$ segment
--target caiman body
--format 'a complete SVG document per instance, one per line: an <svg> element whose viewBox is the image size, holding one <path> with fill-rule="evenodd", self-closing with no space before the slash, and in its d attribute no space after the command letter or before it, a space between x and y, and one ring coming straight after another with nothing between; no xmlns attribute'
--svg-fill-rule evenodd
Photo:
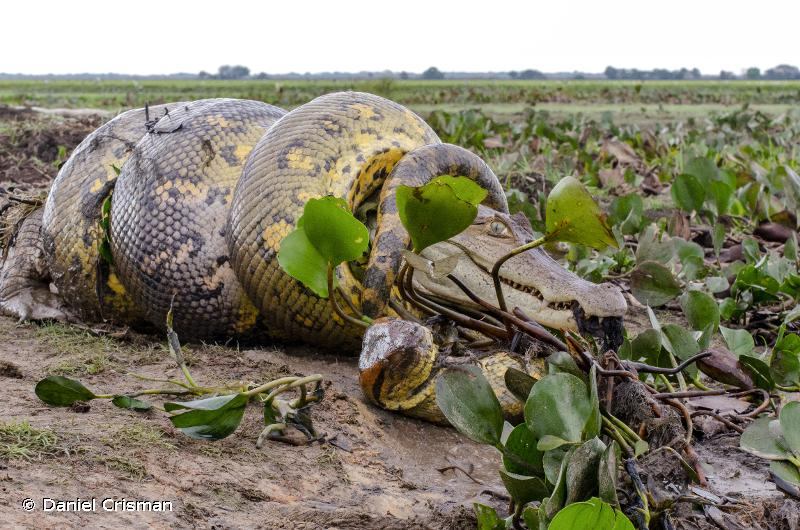
<svg viewBox="0 0 800 530"><path fill-rule="evenodd" d="M176 331L187 341L266 336L358 352L364 331L342 321L329 305L280 269L276 256L282 239L293 230L308 199L328 195L344 198L352 210L374 220L368 259L359 270L346 264L336 268L337 279L353 306L373 317L395 314L388 304L409 238L400 222L394 194L399 185L418 186L442 174L469 177L489 191L474 223L462 234L425 250L429 259L460 254L454 274L487 300L495 299L489 270L493 261L531 238L530 227L518 217L509 216L504 190L495 175L479 157L461 148L443 143L423 120L401 105L370 94L346 92L325 95L288 113L271 105L243 100L218 99L161 106L145 124L144 111L129 111L101 128L77 148L54 182L44 212L43 238L25 271L19 270L20 245L30 244L31 232L8 247L0 278L0 308L21 318L67 318L68 314L132 325L143 319L163 329L166 312L173 307ZM621 319L627 307L617 287L588 283L563 268L540 250L517 256L501 272L506 300L543 324L559 329L579 329L583 319ZM414 274L417 287L455 305L470 305L463 293L451 284ZM61 296L43 296L42 286L54 279ZM25 311L19 310L22 293L35 287L39 296L29 297ZM402 380L405 374L398 372L392 378Z"/></svg>

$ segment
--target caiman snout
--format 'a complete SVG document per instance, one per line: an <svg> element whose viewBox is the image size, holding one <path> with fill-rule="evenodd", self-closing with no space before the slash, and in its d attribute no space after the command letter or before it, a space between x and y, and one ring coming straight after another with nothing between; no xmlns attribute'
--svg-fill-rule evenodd
<svg viewBox="0 0 800 530"><path fill-rule="evenodd" d="M604 338L609 345L617 343L617 336L621 337L621 323L628 307L619 287L610 283L596 284L583 279L559 264L540 248L535 248L507 260L500 271L503 294L509 308L517 307L541 324L552 328L586 332ZM515 248L534 239L529 220L522 214L510 215L481 206L477 218L467 230L445 242L430 246L423 251L423 256L432 261L437 261L455 254L459 254L458 264L452 273L477 295L485 300L496 303L496 295L490 272L495 262ZM421 272L413 277L418 287L455 304L475 306L451 280L431 278Z"/></svg>

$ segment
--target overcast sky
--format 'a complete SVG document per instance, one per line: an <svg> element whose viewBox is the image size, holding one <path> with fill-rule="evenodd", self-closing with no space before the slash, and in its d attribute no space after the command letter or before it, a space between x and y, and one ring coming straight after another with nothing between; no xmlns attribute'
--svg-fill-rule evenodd
<svg viewBox="0 0 800 530"><path fill-rule="evenodd" d="M446 71L500 71L533 68L548 72L571 71L602 72L607 65L639 69L695 67L710 75L723 69L738 72L751 65L764 69L782 63L800 65L800 0L754 1L685 0L653 1L502 0L462 1L425 0L361 1L351 0L209 1L142 0L68 1L6 0L0 9L0 72L41 74L48 73L115 72L133 74L215 71L220 64L243 64L256 73L385 70L419 72L432 65Z"/></svg>

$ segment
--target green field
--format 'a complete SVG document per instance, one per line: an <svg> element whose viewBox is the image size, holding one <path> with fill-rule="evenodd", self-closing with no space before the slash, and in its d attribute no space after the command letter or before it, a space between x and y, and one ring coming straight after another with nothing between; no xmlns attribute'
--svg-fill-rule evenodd
<svg viewBox="0 0 800 530"><path fill-rule="evenodd" d="M0 81L0 103L22 105L52 107L121 109L171 101L219 97L230 97L258 100L289 108L302 104L321 94L342 90L355 90L376 93L417 109L423 110L444 105L458 108L491 105L512 105L504 110L534 105L590 106L595 105L666 106L687 105L735 106L745 104L796 106L800 100L800 82L726 81L511 81L454 81L413 81L378 79L367 81L231 81L209 80L123 81Z"/></svg>

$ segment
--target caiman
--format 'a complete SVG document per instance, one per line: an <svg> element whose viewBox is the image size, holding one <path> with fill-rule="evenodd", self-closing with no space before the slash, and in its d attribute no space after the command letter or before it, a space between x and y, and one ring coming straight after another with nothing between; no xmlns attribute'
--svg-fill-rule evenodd
<svg viewBox="0 0 800 530"><path fill-rule="evenodd" d="M366 93L342 92L322 96L289 112L260 102L229 99L211 99L126 112L100 128L80 144L55 179L42 210L23 217L6 246L0 277L0 309L21 319L99 320L128 325L146 325L163 329L167 312L173 308L175 330L186 340L245 338L297 341L356 353L361 347L362 386L370 399L386 407L435 421L442 420L431 398L436 347L423 330L408 331L419 336L418 345L405 353L378 349L383 326L374 326L371 334L342 320L325 301L283 271L276 260L281 240L294 229L308 199L329 195L343 198L351 209L373 220L369 256L359 268L345 263L336 269L337 280L354 308L373 318L396 314L389 302L410 239L400 221L394 196L399 185L419 186L439 175L467 176L489 191L474 222L461 234L424 250L423 255L432 260L459 254L458 264L452 274L483 299L495 299L490 270L495 260L534 237L525 217L509 214L504 188L489 167L474 153L442 141L420 117L397 103ZM549 328L619 334L627 305L619 289L611 284L591 284L565 269L541 250L530 250L507 262L500 274L507 303ZM413 275L415 287L454 306L468 307L473 303L451 281ZM500 351L478 362L502 395L502 373L516 358Z"/></svg>

